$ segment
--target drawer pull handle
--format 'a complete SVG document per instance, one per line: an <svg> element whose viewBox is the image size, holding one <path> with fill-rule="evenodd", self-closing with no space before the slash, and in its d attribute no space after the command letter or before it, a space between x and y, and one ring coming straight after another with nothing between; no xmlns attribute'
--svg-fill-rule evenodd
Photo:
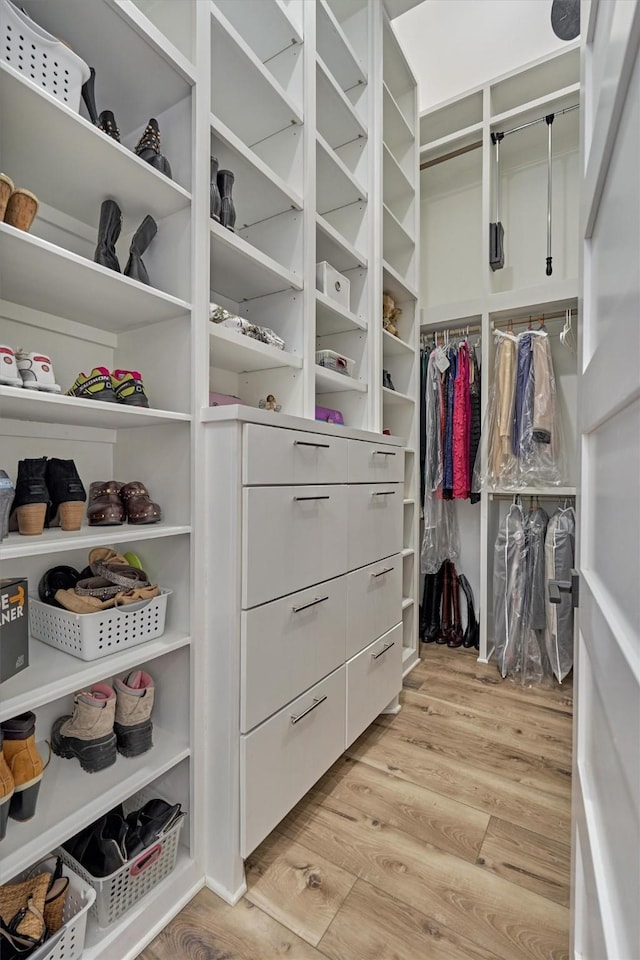
<svg viewBox="0 0 640 960"><path fill-rule="evenodd" d="M377 450L373 451L372 456L378 455L385 456L396 456L396 452L390 451L380 450Z"/></svg>
<svg viewBox="0 0 640 960"><path fill-rule="evenodd" d="M330 450L331 444L327 443L323 443L307 441L295 440L294 439L293 444L296 445L320 448L326 448Z"/></svg>
<svg viewBox="0 0 640 960"><path fill-rule="evenodd" d="M294 613L298 613L323 602L328 600L330 596L326 596L320 597L300 606L292 608Z"/></svg>
<svg viewBox="0 0 640 960"><path fill-rule="evenodd" d="M319 698L314 698L313 703L305 710L301 714L291 716L291 724L296 724L297 723L314 710L322 703L328 699L326 695Z"/></svg>
<svg viewBox="0 0 640 960"><path fill-rule="evenodd" d="M395 645L395 641L393 641L386 645L376 654L371 654L372 659L376 660L384 654Z"/></svg>
<svg viewBox="0 0 640 960"><path fill-rule="evenodd" d="M373 578L377 578L386 574L394 570L396 568L392 567L388 567L390 568L385 568L375 573L370 574Z"/></svg>
<svg viewBox="0 0 640 960"><path fill-rule="evenodd" d="M330 499L330 495L320 495L316 496L294 496L294 501L307 501L322 500L326 500Z"/></svg>
<svg viewBox="0 0 640 960"><path fill-rule="evenodd" d="M376 497L379 496L395 495L396 491L394 490L392 491L378 491L372 492L372 496Z"/></svg>

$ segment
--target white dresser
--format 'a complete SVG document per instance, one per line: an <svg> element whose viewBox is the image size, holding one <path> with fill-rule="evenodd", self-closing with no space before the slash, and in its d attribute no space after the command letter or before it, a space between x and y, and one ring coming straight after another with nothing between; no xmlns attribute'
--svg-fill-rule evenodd
<svg viewBox="0 0 640 960"><path fill-rule="evenodd" d="M228 893L230 886L242 895L242 862L384 708L394 701L402 684L402 546L404 461L402 447L372 434L280 417L240 407L219 412L219 419L207 423L207 475L210 494L207 507L207 596L214 633L206 638L210 708L205 719L211 748L205 761L215 802L209 852L221 875L210 878Z"/></svg>

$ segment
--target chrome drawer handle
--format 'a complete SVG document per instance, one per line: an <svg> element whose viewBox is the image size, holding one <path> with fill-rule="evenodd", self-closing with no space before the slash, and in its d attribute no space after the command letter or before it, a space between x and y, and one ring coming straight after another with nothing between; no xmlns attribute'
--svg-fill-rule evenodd
<svg viewBox="0 0 640 960"><path fill-rule="evenodd" d="M395 641L392 642L383 647L381 651L376 654L371 654L372 659L376 660L388 651L392 647L395 645Z"/></svg>
<svg viewBox="0 0 640 960"><path fill-rule="evenodd" d="M294 440L292 445L309 446L307 447L325 448L330 449L331 445L332 444L315 442L306 441Z"/></svg>
<svg viewBox="0 0 640 960"><path fill-rule="evenodd" d="M370 575L374 578L376 578L386 574L394 570L396 568L392 567L388 567L390 568L385 568L379 571L380 572L373 573Z"/></svg>
<svg viewBox="0 0 640 960"><path fill-rule="evenodd" d="M298 613L323 602L328 600L330 596L326 596L320 597L300 606L292 608L294 613Z"/></svg>
<svg viewBox="0 0 640 960"><path fill-rule="evenodd" d="M316 708L327 699L326 695L320 698L314 698L313 703L304 711L298 715L291 715L291 723L296 724Z"/></svg>
<svg viewBox="0 0 640 960"><path fill-rule="evenodd" d="M372 496L380 496L395 495L397 491L375 491L377 492L372 492Z"/></svg>
<svg viewBox="0 0 640 960"><path fill-rule="evenodd" d="M321 495L317 496L294 496L294 501L307 501L322 500L326 500L330 499L330 495Z"/></svg>
<svg viewBox="0 0 640 960"><path fill-rule="evenodd" d="M385 456L396 456L396 452L381 450L376 450L372 452L372 456L378 455Z"/></svg>

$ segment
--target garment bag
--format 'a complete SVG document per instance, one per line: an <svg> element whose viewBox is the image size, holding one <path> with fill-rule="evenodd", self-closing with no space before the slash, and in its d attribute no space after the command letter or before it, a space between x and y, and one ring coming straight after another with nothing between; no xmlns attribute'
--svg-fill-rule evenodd
<svg viewBox="0 0 640 960"><path fill-rule="evenodd" d="M554 674L560 683L571 670L573 665L574 613L571 593L561 593L560 603L551 603L547 596L545 644L547 652ZM545 560L547 585L549 580L571 581L571 571L574 566L575 540L575 513L573 508L559 508L553 515L548 524L545 542Z"/></svg>
<svg viewBox="0 0 640 960"><path fill-rule="evenodd" d="M494 619L495 649L497 665L502 677L517 677L521 671L523 643L528 626L526 622L527 576L527 551L525 531L525 518L520 504L513 502L505 518L501 520L494 551Z"/></svg>
<svg viewBox="0 0 640 960"><path fill-rule="evenodd" d="M490 268L494 271L504 268L504 229L500 219L500 174L499 143L504 137L504 133L492 133L491 138L495 147L496 169L496 221L490 224Z"/></svg>

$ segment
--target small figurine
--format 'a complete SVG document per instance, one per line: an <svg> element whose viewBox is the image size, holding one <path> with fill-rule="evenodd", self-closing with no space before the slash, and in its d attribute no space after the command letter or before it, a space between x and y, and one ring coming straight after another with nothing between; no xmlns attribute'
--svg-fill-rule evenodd
<svg viewBox="0 0 640 960"><path fill-rule="evenodd" d="M259 408L272 411L277 413L281 411L281 405L277 403L274 394L268 394L265 400L259 400Z"/></svg>
<svg viewBox="0 0 640 960"><path fill-rule="evenodd" d="M389 294L383 292L383 329L395 336L400 336L394 322L400 317L402 310L396 306L395 302Z"/></svg>

